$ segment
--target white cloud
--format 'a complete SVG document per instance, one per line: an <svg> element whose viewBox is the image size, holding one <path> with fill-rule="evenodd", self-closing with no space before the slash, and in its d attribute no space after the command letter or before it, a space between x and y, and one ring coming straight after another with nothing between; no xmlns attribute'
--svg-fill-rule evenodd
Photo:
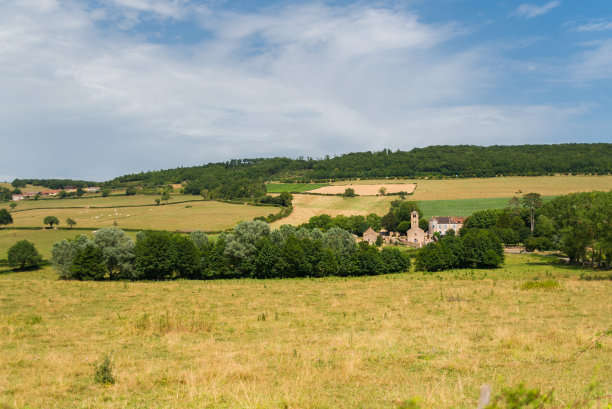
<svg viewBox="0 0 612 409"><path fill-rule="evenodd" d="M551 1L543 5L537 5L525 3L520 5L514 13L515 15L522 16L528 18L533 18L538 16L543 15L549 12L553 9L559 6L562 3L559 1Z"/></svg>
<svg viewBox="0 0 612 409"><path fill-rule="evenodd" d="M7 151L20 153L1 160L0 174L51 177L107 178L129 172L254 156L336 154L388 147L406 149L430 144L534 142L558 133L575 115L564 108L549 106L484 105L480 102L499 81L489 67L491 50L473 49L451 52L440 47L463 33L457 25L427 25L408 12L370 6L333 7L320 4L269 9L259 13L200 12L198 19L211 35L197 44L173 46L149 43L142 35L107 29L130 13L135 23L147 12L163 18L182 18L193 5L184 1L116 0L113 7L90 9L80 3L60 3L47 0L45 10L34 13L21 1L8 3L0 17L0 133ZM25 152L32 160L22 161Z"/></svg>
<svg viewBox="0 0 612 409"><path fill-rule="evenodd" d="M584 24L580 25L575 28L578 31L588 32L597 31L603 31L612 30L612 22L608 21L597 20Z"/></svg>
<svg viewBox="0 0 612 409"><path fill-rule="evenodd" d="M570 74L574 80L580 83L586 83L592 81L599 80L612 79L612 39L594 43L592 49L585 51L577 56L574 63L569 66Z"/></svg>

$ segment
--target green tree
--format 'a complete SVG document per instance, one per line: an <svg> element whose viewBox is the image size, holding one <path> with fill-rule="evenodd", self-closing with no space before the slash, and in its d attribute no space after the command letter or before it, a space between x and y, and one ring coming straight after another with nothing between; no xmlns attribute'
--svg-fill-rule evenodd
<svg viewBox="0 0 612 409"><path fill-rule="evenodd" d="M397 231L398 231L405 234L411 227L411 222L406 220L404 220L400 222L397 227Z"/></svg>
<svg viewBox="0 0 612 409"><path fill-rule="evenodd" d="M135 195L137 190L136 189L134 186L130 186L126 189L125 193L128 197L129 196Z"/></svg>
<svg viewBox="0 0 612 409"><path fill-rule="evenodd" d="M77 223L77 222L71 218L67 218L66 223L70 228L71 230Z"/></svg>
<svg viewBox="0 0 612 409"><path fill-rule="evenodd" d="M106 187L102 189L101 192L102 197L108 197L110 195L111 191L111 189L107 187Z"/></svg>
<svg viewBox="0 0 612 409"><path fill-rule="evenodd" d="M145 233L144 237L137 241L134 249L135 255L135 265L138 278L156 280L171 278L174 270L175 248L171 235L167 232L155 232L151 231Z"/></svg>
<svg viewBox="0 0 612 409"><path fill-rule="evenodd" d="M44 224L49 224L52 229L54 224L57 225L59 224L59 220L57 217L53 216L46 216L44 219Z"/></svg>
<svg viewBox="0 0 612 409"><path fill-rule="evenodd" d="M348 198L356 196L355 191L353 188L346 188L343 194L343 196Z"/></svg>
<svg viewBox="0 0 612 409"><path fill-rule="evenodd" d="M16 208L18 204L16 202L12 202L8 205L12 208L10 209L15 209L15 206Z"/></svg>
<svg viewBox="0 0 612 409"><path fill-rule="evenodd" d="M542 207L542 200L540 194L536 193L529 193L524 195L521 202L522 202L523 207L529 211L530 215L531 230L531 234L533 235L535 222L535 213L538 209Z"/></svg>
<svg viewBox="0 0 612 409"><path fill-rule="evenodd" d="M382 228L382 221L380 216L375 213L371 213L366 216L366 221L369 227L376 231L380 231Z"/></svg>
<svg viewBox="0 0 612 409"><path fill-rule="evenodd" d="M183 278L200 278L200 253L197 246L190 238L178 234L173 236L174 256L174 270L178 277Z"/></svg>
<svg viewBox="0 0 612 409"><path fill-rule="evenodd" d="M160 199L166 204L167 204L171 197L171 195L169 191L167 190L163 192Z"/></svg>
<svg viewBox="0 0 612 409"><path fill-rule="evenodd" d="M76 191L76 195L79 197L83 196L85 193L84 189L83 189L80 187L78 187Z"/></svg>
<svg viewBox="0 0 612 409"><path fill-rule="evenodd" d="M13 223L13 219L10 213L5 209L0 209L0 228L1 228L6 225L11 224Z"/></svg>
<svg viewBox="0 0 612 409"><path fill-rule="evenodd" d="M73 239L64 240L54 243L51 252L52 256L50 260L62 279L69 279L73 277L69 267L71 266L78 249L81 249L92 242L86 235L80 235Z"/></svg>
<svg viewBox="0 0 612 409"><path fill-rule="evenodd" d="M200 196L202 196L203 200L209 200L210 196L210 193L208 189L202 189L200 192Z"/></svg>
<svg viewBox="0 0 612 409"><path fill-rule="evenodd" d="M134 251L135 245L134 241L122 230L115 228L103 228L95 232L93 240L96 245L102 250L103 260L110 279L116 279L118 278L129 279L134 277L134 264L135 255Z"/></svg>
<svg viewBox="0 0 612 409"><path fill-rule="evenodd" d="M39 267L42 261L42 257L35 248L34 244L26 240L19 241L10 248L8 252L8 260L9 266L19 268L17 269L34 268Z"/></svg>
<svg viewBox="0 0 612 409"><path fill-rule="evenodd" d="M68 192L66 192L66 191L62 189L59 193L59 197L60 199L64 199L64 198L68 197Z"/></svg>
<svg viewBox="0 0 612 409"><path fill-rule="evenodd" d="M385 196L387 192L387 188L385 187L381 187L378 192L381 196Z"/></svg>
<svg viewBox="0 0 612 409"><path fill-rule="evenodd" d="M85 247L77 250L70 268L71 277L78 280L103 280L106 270L104 263L104 257L101 249L97 246L93 244L87 244Z"/></svg>

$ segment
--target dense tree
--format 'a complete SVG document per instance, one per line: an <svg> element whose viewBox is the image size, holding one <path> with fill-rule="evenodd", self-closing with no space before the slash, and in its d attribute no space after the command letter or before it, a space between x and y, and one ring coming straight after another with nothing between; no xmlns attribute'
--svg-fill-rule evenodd
<svg viewBox="0 0 612 409"><path fill-rule="evenodd" d="M79 197L83 196L85 194L85 190L80 187L78 187L76 191L76 195Z"/></svg>
<svg viewBox="0 0 612 409"><path fill-rule="evenodd" d="M52 256L51 261L62 279L68 279L73 277L69 267L72 265L74 258L77 252L77 250L82 249L89 244L94 244L85 235L81 235L73 239L65 240L54 243L51 252Z"/></svg>
<svg viewBox="0 0 612 409"><path fill-rule="evenodd" d="M106 269L104 263L104 258L101 248L92 243L78 249L77 250L69 270L71 274L71 278L79 280L100 280L104 278Z"/></svg>
<svg viewBox="0 0 612 409"><path fill-rule="evenodd" d="M44 224L49 224L52 229L54 224L57 225L59 224L59 220L57 217L53 216L46 216L44 219Z"/></svg>
<svg viewBox="0 0 612 409"><path fill-rule="evenodd" d="M475 212L466 219L463 227L467 229L473 228L484 229L490 229L496 226L501 215L502 211L495 209L488 209L486 210L481 210Z"/></svg>
<svg viewBox="0 0 612 409"><path fill-rule="evenodd" d="M135 186L128 186L126 189L125 194L129 196L135 195L137 192Z"/></svg>
<svg viewBox="0 0 612 409"><path fill-rule="evenodd" d="M34 268L39 267L42 261L42 257L35 248L34 244L26 240L19 241L10 248L8 252L8 262L9 266L19 268L17 269Z"/></svg>
<svg viewBox="0 0 612 409"><path fill-rule="evenodd" d="M344 197L348 197L349 198L354 197L356 196L355 191L353 188L346 188L343 194Z"/></svg>
<svg viewBox="0 0 612 409"><path fill-rule="evenodd" d="M103 256L103 260L108 274L111 279L120 278L133 278L134 274L133 262L135 257L134 249L135 245L134 241L122 230L115 228L101 228L94 235L93 242L101 249Z"/></svg>
<svg viewBox="0 0 612 409"><path fill-rule="evenodd" d="M6 225L11 224L13 223L13 219L10 213L5 209L0 209L0 228L1 228Z"/></svg>
<svg viewBox="0 0 612 409"><path fill-rule="evenodd" d="M135 256L135 277L143 279L156 280L168 279L173 277L175 256L175 247L171 235L167 232L160 232L150 231L145 233L142 239L137 240L134 250Z"/></svg>

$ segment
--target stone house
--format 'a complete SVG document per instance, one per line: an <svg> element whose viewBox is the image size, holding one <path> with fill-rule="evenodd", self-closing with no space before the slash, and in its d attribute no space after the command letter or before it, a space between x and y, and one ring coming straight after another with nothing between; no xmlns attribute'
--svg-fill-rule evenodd
<svg viewBox="0 0 612 409"><path fill-rule="evenodd" d="M365 241L369 243L370 244L375 244L379 234L370 227L363 233L363 241Z"/></svg>

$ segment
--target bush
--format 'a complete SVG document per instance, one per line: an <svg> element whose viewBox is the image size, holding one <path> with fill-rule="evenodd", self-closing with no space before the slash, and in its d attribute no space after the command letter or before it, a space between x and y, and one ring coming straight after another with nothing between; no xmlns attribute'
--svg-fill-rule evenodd
<svg viewBox="0 0 612 409"><path fill-rule="evenodd" d="M39 267L42 261L42 257L35 248L34 244L26 240L23 240L18 242L9 249L8 254L8 262L10 267L18 267L18 269L33 268Z"/></svg>
<svg viewBox="0 0 612 409"><path fill-rule="evenodd" d="M109 356L105 355L101 360L96 363L95 371L94 376L94 380L96 383L108 386L116 383L116 379L113 373L113 367L112 362Z"/></svg>

